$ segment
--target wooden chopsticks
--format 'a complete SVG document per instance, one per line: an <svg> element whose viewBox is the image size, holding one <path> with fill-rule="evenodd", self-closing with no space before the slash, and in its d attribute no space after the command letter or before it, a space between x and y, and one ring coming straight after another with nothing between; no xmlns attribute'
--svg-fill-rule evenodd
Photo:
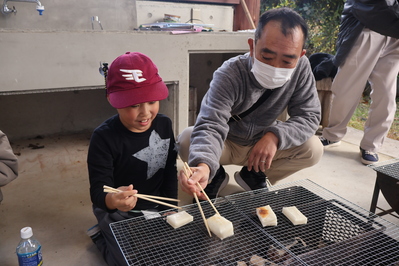
<svg viewBox="0 0 399 266"><path fill-rule="evenodd" d="M156 203L170 207L175 208L181 209L181 207L166 203L155 199L158 199L170 201L174 201L178 202L181 200L176 199L163 197L150 195L146 195L137 193L137 194L133 195L138 198L139 198ZM117 189L104 185L103 188L104 190L102 191L109 193L115 193L122 192L122 190Z"/></svg>
<svg viewBox="0 0 399 266"><path fill-rule="evenodd" d="M212 236L206 219L204 214L200 203L196 194L197 193L193 193L195 199L199 208L201 215L204 221L204 223L206 227L210 237ZM197 181L196 185L200 188L202 192L205 196L210 204L218 215L220 215L216 208L200 184ZM193 173L192 172L190 168L186 162L184 162L183 169L188 179L192 176Z"/></svg>
<svg viewBox="0 0 399 266"><path fill-rule="evenodd" d="M205 216L203 212L202 207L198 199L198 197L196 193L193 193L193 195L195 199L201 214L203 220L207 230L210 237L212 237L212 235ZM183 169L185 174L188 180L190 178L193 173L192 172L188 165L184 161Z"/></svg>
<svg viewBox="0 0 399 266"><path fill-rule="evenodd" d="M220 215L220 214L208 196L202 187L199 183L198 181L197 183L196 183L199 188L200 188L202 192L205 196L207 200L210 204L216 213L216 214ZM184 164L185 168L189 171L190 175L190 178L192 174L193 174L190 168L186 162L184 162Z"/></svg>

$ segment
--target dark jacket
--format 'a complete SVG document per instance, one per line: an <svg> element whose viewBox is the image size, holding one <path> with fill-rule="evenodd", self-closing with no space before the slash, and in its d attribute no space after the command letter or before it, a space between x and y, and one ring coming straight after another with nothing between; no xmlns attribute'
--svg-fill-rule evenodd
<svg viewBox="0 0 399 266"><path fill-rule="evenodd" d="M315 53L310 56L309 59L314 76L316 81L324 79L329 77L334 78L337 72L337 67L332 63L333 55L325 53Z"/></svg>
<svg viewBox="0 0 399 266"><path fill-rule="evenodd" d="M399 6L397 0L347 0L344 6L344 9L341 18L340 30L339 31L337 43L337 51L333 61L334 65L338 67L343 64L353 45L363 29L366 27L374 31L384 35L396 38L399 38Z"/></svg>

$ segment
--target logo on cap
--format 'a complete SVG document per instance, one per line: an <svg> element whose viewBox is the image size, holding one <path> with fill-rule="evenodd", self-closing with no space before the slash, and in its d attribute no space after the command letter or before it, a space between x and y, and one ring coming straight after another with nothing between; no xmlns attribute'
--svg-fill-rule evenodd
<svg viewBox="0 0 399 266"><path fill-rule="evenodd" d="M126 73L130 73L128 74L121 75L127 80L134 80L139 83L144 81L146 80L145 78L141 78L143 73L144 72L138 69L129 70L125 69L120 69L120 71Z"/></svg>

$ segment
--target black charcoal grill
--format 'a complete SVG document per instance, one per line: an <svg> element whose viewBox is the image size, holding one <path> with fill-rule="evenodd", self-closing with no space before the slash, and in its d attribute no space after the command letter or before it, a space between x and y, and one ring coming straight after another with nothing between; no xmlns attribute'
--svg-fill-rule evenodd
<svg viewBox="0 0 399 266"><path fill-rule="evenodd" d="M369 165L377 172L377 176L374 189L370 211L374 213L377 208L382 211L376 214L382 216L387 214L391 214L397 218L399 218L399 216L392 214L394 212L399 215L399 159L386 161L378 164ZM391 209L387 210L377 207L378 196L380 191L391 207Z"/></svg>
<svg viewBox="0 0 399 266"><path fill-rule="evenodd" d="M221 215L232 222L234 226L234 236L221 240L214 235L209 237L196 204L183 206L184 210L194 216L194 221L178 229L173 229L166 221L164 216L147 220L144 216L110 224L112 231L129 265L237 265L238 261L248 264L255 255L277 265L399 265L399 227L384 220L380 217L368 212L308 180L302 181L275 186L270 188L240 193L216 199L215 205ZM256 215L256 207L270 205L278 217L278 225L274 227L262 227ZM294 226L281 212L281 207L296 206L308 219L308 224ZM215 214L208 202L201 202L206 218Z"/></svg>

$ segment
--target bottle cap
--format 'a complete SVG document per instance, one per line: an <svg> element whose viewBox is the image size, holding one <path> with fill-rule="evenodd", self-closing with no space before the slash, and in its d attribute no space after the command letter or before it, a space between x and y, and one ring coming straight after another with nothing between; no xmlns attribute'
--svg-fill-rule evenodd
<svg viewBox="0 0 399 266"><path fill-rule="evenodd" d="M32 228L30 227L25 227L21 229L21 238L23 239L27 239L33 236Z"/></svg>

